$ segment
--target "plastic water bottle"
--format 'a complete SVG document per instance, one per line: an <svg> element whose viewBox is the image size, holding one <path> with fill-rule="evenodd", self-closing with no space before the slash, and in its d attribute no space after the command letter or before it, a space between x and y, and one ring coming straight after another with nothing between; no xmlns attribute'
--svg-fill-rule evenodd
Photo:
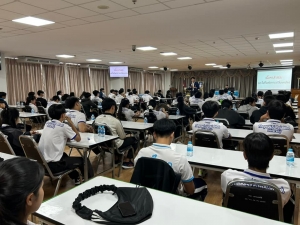
<svg viewBox="0 0 300 225"><path fill-rule="evenodd" d="M181 110L177 109L176 114L178 117L180 115L180 111Z"/></svg>
<svg viewBox="0 0 300 225"><path fill-rule="evenodd" d="M35 111L32 107L31 112L33 115L35 112Z"/></svg>
<svg viewBox="0 0 300 225"><path fill-rule="evenodd" d="M216 120L217 123L219 123L219 120Z"/></svg>
<svg viewBox="0 0 300 225"><path fill-rule="evenodd" d="M104 126L101 126L101 132L100 137L105 137L105 130Z"/></svg>
<svg viewBox="0 0 300 225"><path fill-rule="evenodd" d="M91 120L94 121L95 119L95 117L93 113L91 116Z"/></svg>
<svg viewBox="0 0 300 225"><path fill-rule="evenodd" d="M100 102L98 102L98 107L101 108L102 108L102 103Z"/></svg>
<svg viewBox="0 0 300 225"><path fill-rule="evenodd" d="M101 137L101 127L103 126L98 126L98 133L97 131L99 137L100 135Z"/></svg>
<svg viewBox="0 0 300 225"><path fill-rule="evenodd" d="M148 123L147 117L144 117L144 122L145 124Z"/></svg>
<svg viewBox="0 0 300 225"><path fill-rule="evenodd" d="M188 157L192 157L193 155L193 146L191 141L189 141L187 147L187 155Z"/></svg>
<svg viewBox="0 0 300 225"><path fill-rule="evenodd" d="M294 164L294 154L293 149L290 148L287 153L286 158L286 162L287 166L293 166Z"/></svg>

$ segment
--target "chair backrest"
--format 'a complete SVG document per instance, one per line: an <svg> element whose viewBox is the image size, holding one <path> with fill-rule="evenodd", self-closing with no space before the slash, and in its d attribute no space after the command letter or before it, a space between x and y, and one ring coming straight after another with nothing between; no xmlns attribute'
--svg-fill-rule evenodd
<svg viewBox="0 0 300 225"><path fill-rule="evenodd" d="M231 126L230 125L228 120L224 118L214 118L216 122L217 121L221 122L227 127Z"/></svg>
<svg viewBox="0 0 300 225"><path fill-rule="evenodd" d="M25 105L24 110L26 112L31 112L32 108L28 105Z"/></svg>
<svg viewBox="0 0 300 225"><path fill-rule="evenodd" d="M99 126L103 126L105 129L105 135L112 135L112 132L110 128L107 124L103 123L99 123L93 122L92 126L94 130L95 133L98 133L98 128ZM107 141L107 142L99 144L100 147L107 150L107 149L111 149L116 147L114 141Z"/></svg>
<svg viewBox="0 0 300 225"><path fill-rule="evenodd" d="M171 115L176 115L176 113L178 109L177 107L170 107L168 111L168 114Z"/></svg>
<svg viewBox="0 0 300 225"><path fill-rule="evenodd" d="M192 140L193 141L193 145L196 146L206 147L213 148L220 148L220 144L217 136L215 132L214 131L198 130L195 132L194 132Z"/></svg>
<svg viewBox="0 0 300 225"><path fill-rule="evenodd" d="M201 110L199 106L200 105L197 105L193 104L195 105L190 105L190 108L192 108L196 110L196 111L200 111Z"/></svg>
<svg viewBox="0 0 300 225"><path fill-rule="evenodd" d="M45 108L41 106L37 106L38 110L39 113L43 114L47 114Z"/></svg>
<svg viewBox="0 0 300 225"><path fill-rule="evenodd" d="M38 148L37 144L32 136L22 135L19 138L21 145L24 151L26 157L30 159L34 160L41 164L45 169L47 173L48 173L50 177L54 177L46 161L43 156L40 152Z"/></svg>
<svg viewBox="0 0 300 225"><path fill-rule="evenodd" d="M176 174L170 165L166 162L162 160L158 159L145 157L138 158L135 168L131 178L130 183L141 185L146 187L170 193L176 193L181 177L181 174Z"/></svg>
<svg viewBox="0 0 300 225"><path fill-rule="evenodd" d="M284 135L279 135L275 134L273 135L268 135L271 139L273 143L274 147L274 154L277 155L282 156L286 156L286 154L289 148L289 143L288 138Z"/></svg>
<svg viewBox="0 0 300 225"><path fill-rule="evenodd" d="M261 108L261 104L256 104L256 107Z"/></svg>
<svg viewBox="0 0 300 225"><path fill-rule="evenodd" d="M147 118L147 122L149 123L153 123L157 121L157 119L156 115L152 112L145 112L144 115L144 119L146 117Z"/></svg>
<svg viewBox="0 0 300 225"><path fill-rule="evenodd" d="M14 155L15 155L15 153L11 146L6 137L6 135L4 135L1 131L0 134L0 152L7 154Z"/></svg>
<svg viewBox="0 0 300 225"><path fill-rule="evenodd" d="M280 191L278 187L271 183L262 181L258 181L246 179L235 179L227 184L227 187L224 202L225 207L256 215L275 220L283 221L283 216L282 201Z"/></svg>
<svg viewBox="0 0 300 225"><path fill-rule="evenodd" d="M249 114L246 112L237 112L245 119L249 119Z"/></svg>

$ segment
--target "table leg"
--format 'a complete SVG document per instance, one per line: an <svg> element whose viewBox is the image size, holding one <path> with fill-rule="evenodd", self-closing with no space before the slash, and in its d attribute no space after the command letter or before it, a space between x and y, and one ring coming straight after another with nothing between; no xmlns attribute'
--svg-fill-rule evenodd
<svg viewBox="0 0 300 225"><path fill-rule="evenodd" d="M184 122L184 118L181 118L182 122L182 143L184 143L184 138L185 134L183 133L185 133Z"/></svg>
<svg viewBox="0 0 300 225"><path fill-rule="evenodd" d="M296 183L295 196L295 200L294 215L294 223L295 225L299 225L299 212L300 196L300 183Z"/></svg>
<svg viewBox="0 0 300 225"><path fill-rule="evenodd" d="M87 150L88 150L87 148L83 148L84 160L84 178L85 182L88 181L88 164L87 159L88 161L87 156Z"/></svg>

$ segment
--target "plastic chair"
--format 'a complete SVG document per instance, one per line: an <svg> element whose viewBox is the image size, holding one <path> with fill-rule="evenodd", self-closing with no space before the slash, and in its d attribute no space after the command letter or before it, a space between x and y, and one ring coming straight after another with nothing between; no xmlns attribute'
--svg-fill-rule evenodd
<svg viewBox="0 0 300 225"><path fill-rule="evenodd" d="M171 115L176 115L178 108L176 107L171 107L170 109L169 107L168 114Z"/></svg>
<svg viewBox="0 0 300 225"><path fill-rule="evenodd" d="M289 148L289 142L288 138L284 135L280 135L275 134L271 135L268 135L271 139L273 143L274 147L274 155L285 156Z"/></svg>
<svg viewBox="0 0 300 225"><path fill-rule="evenodd" d="M249 119L249 114L246 112L237 112L245 119Z"/></svg>
<svg viewBox="0 0 300 225"><path fill-rule="evenodd" d="M217 136L215 132L211 131L201 130L196 130L198 131L194 132L192 139L194 147L195 146L207 147L212 148L220 148L220 144Z"/></svg>
<svg viewBox="0 0 300 225"><path fill-rule="evenodd" d="M27 158L34 160L35 160L43 166L45 170L45 176L48 176L52 183L54 180L58 180L55 191L53 196L56 196L57 193L61 184L61 181L63 177L67 175L76 170L79 173L80 181L82 181L82 176L80 170L77 168L73 170L67 170L57 173L52 173L46 161L43 156L38 149L37 143L35 141L32 136L28 136L22 135L19 138L22 147Z"/></svg>
<svg viewBox="0 0 300 225"><path fill-rule="evenodd" d="M284 220L283 215L282 203L281 194L279 188L273 184L265 181L256 181L248 179L235 179L227 184L226 192L224 202L224 207L256 215L270 219L282 221Z"/></svg>
<svg viewBox="0 0 300 225"><path fill-rule="evenodd" d="M6 137L6 135L4 135L1 131L0 134L0 152L7 154L14 155L15 155L15 153L11 146Z"/></svg>
<svg viewBox="0 0 300 225"><path fill-rule="evenodd" d="M227 126L225 127L230 127L229 121L227 119L223 118L214 118L215 121L218 121L223 123L223 125Z"/></svg>
<svg viewBox="0 0 300 225"><path fill-rule="evenodd" d="M153 123L157 121L157 117L156 116L153 112L145 112L144 115L144 119L146 116L148 123Z"/></svg>

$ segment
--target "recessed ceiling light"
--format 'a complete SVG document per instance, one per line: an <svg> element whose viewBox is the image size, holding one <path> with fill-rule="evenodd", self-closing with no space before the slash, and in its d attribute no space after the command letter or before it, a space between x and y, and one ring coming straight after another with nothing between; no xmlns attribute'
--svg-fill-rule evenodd
<svg viewBox="0 0 300 225"><path fill-rule="evenodd" d="M97 9L108 9L110 7L105 5L101 5L97 7L99 8Z"/></svg>
<svg viewBox="0 0 300 225"><path fill-rule="evenodd" d="M229 67L225 67L224 68L223 66L218 68L222 69L227 69Z"/></svg>
<svg viewBox="0 0 300 225"><path fill-rule="evenodd" d="M180 57L176 59L180 60L188 60L193 58L190 57Z"/></svg>
<svg viewBox="0 0 300 225"><path fill-rule="evenodd" d="M47 20L37 18L33 17L29 17L31 16L27 17L26 17L18 19L13 20L11 21L16 22L30 25L35 26L42 26L52 24L56 23L55 22Z"/></svg>
<svg viewBox="0 0 300 225"><path fill-rule="evenodd" d="M98 59L86 59L86 61L93 62L99 62L103 60Z"/></svg>
<svg viewBox="0 0 300 225"><path fill-rule="evenodd" d="M280 51L276 51L276 53L286 53L293 52L293 50L278 50Z"/></svg>
<svg viewBox="0 0 300 225"><path fill-rule="evenodd" d="M160 70L164 70L164 68L160 68ZM169 70L169 68L166 69Z"/></svg>
<svg viewBox="0 0 300 225"><path fill-rule="evenodd" d="M156 69L160 67L155 66L151 66L147 68L153 69Z"/></svg>
<svg viewBox="0 0 300 225"><path fill-rule="evenodd" d="M289 62L291 63L281 63L281 65L293 65L293 62Z"/></svg>
<svg viewBox="0 0 300 225"><path fill-rule="evenodd" d="M178 71L178 69L172 69L169 71Z"/></svg>
<svg viewBox="0 0 300 225"><path fill-rule="evenodd" d="M150 46L147 46L143 47L137 47L136 49L144 51L148 51L157 50L157 48Z"/></svg>
<svg viewBox="0 0 300 225"><path fill-rule="evenodd" d="M108 62L111 64L123 64L123 62Z"/></svg>
<svg viewBox="0 0 300 225"><path fill-rule="evenodd" d="M160 54L164 56L170 56L177 55L177 53L171 52L161 52Z"/></svg>
<svg viewBox="0 0 300 225"><path fill-rule="evenodd" d="M277 44L273 44L273 47L292 47L293 45L293 43L281 43Z"/></svg>
<svg viewBox="0 0 300 225"><path fill-rule="evenodd" d="M224 67L221 65L214 65L216 66L212 66L215 67Z"/></svg>
<svg viewBox="0 0 300 225"><path fill-rule="evenodd" d="M286 60L280 60L280 62L292 62L293 60L294 59L290 59Z"/></svg>
<svg viewBox="0 0 300 225"><path fill-rule="evenodd" d="M76 57L73 55L69 55L64 54L60 55L56 55L56 57L63 58L72 58Z"/></svg>
<svg viewBox="0 0 300 225"><path fill-rule="evenodd" d="M286 33L281 33L273 34L269 34L269 38L272 39L283 38L294 37L294 32L288 32Z"/></svg>
<svg viewBox="0 0 300 225"><path fill-rule="evenodd" d="M215 66L217 64L213 63L209 63L204 65L208 66Z"/></svg>

